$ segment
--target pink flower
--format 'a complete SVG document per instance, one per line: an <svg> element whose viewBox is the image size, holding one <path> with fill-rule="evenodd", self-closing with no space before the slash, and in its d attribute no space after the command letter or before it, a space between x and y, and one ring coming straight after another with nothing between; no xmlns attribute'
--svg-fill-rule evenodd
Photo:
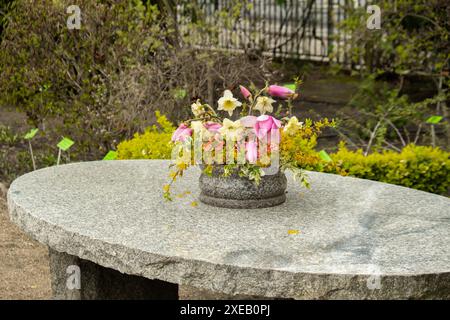
<svg viewBox="0 0 450 320"><path fill-rule="evenodd" d="M246 158L249 162L250 163L256 163L258 157L257 142L255 141L250 141L245 144L246 152Z"/></svg>
<svg viewBox="0 0 450 320"><path fill-rule="evenodd" d="M283 99L287 99L293 97L295 98L296 96L295 92L292 90L288 88L282 86L274 85L270 85L267 92L270 96L275 97Z"/></svg>
<svg viewBox="0 0 450 320"><path fill-rule="evenodd" d="M267 115L262 115L258 117L257 116L256 122L254 127L255 129L256 134L259 139L261 139L265 137L274 129L279 129L281 126L281 121L274 118L274 117Z"/></svg>
<svg viewBox="0 0 450 320"><path fill-rule="evenodd" d="M251 93L248 89L241 85L239 86L240 88L241 93L245 99L249 99L251 97Z"/></svg>
<svg viewBox="0 0 450 320"><path fill-rule="evenodd" d="M222 127L221 124L213 122L208 122L204 124L204 126L208 131L213 132L218 132L218 130Z"/></svg>
<svg viewBox="0 0 450 320"><path fill-rule="evenodd" d="M204 150L209 151L215 148L218 152L222 149L224 142L222 141L222 137L219 131L219 130L222 126L221 124L213 122L208 122L203 124L204 127L207 131L206 138L207 142L204 142Z"/></svg>
<svg viewBox="0 0 450 320"><path fill-rule="evenodd" d="M173 134L172 137L172 142L182 141L183 143L187 137L192 135L192 129L187 126L186 124L182 123L176 130Z"/></svg>

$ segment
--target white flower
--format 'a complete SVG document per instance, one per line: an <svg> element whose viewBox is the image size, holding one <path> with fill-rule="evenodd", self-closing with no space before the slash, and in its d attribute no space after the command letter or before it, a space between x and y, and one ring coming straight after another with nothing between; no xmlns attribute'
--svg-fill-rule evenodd
<svg viewBox="0 0 450 320"><path fill-rule="evenodd" d="M220 133L230 139L235 140L239 140L239 139L242 134L244 130L244 127L240 120L233 121L226 118L223 120L223 124L222 126L219 130Z"/></svg>
<svg viewBox="0 0 450 320"><path fill-rule="evenodd" d="M202 134L204 130L204 127L202 122L200 121L192 121L191 123L191 127L194 131L194 133L197 133Z"/></svg>
<svg viewBox="0 0 450 320"><path fill-rule="evenodd" d="M254 108L256 110L258 110L262 113L260 114L264 114L267 112L271 113L272 111L273 113L273 108L272 104L276 101L272 99L273 98L262 96L257 98L256 104Z"/></svg>
<svg viewBox="0 0 450 320"><path fill-rule="evenodd" d="M241 101L240 103L235 97L234 99L232 92L229 90L225 90L224 93L223 97L221 97L218 101L218 110L219 110L227 111L231 117L234 110L242 105Z"/></svg>
<svg viewBox="0 0 450 320"><path fill-rule="evenodd" d="M291 117L286 125L283 130L290 135L294 135L297 131L299 129L300 129L303 124L303 123L298 121L297 117L293 116L294 117Z"/></svg>
<svg viewBox="0 0 450 320"><path fill-rule="evenodd" d="M199 116L204 112L204 108L203 106L200 102L199 98L196 102L191 105L191 108L192 112L196 118L197 117Z"/></svg>

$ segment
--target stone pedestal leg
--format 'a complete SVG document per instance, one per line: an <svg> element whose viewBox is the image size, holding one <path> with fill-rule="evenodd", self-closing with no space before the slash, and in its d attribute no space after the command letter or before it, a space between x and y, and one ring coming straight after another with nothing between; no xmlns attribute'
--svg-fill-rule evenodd
<svg viewBox="0 0 450 320"><path fill-rule="evenodd" d="M179 287L179 299L182 300L271 300L275 298L264 297L262 296L242 295L228 295L223 293L215 292L207 290L200 289L190 286L183 286L185 285Z"/></svg>
<svg viewBox="0 0 450 320"><path fill-rule="evenodd" d="M49 248L50 266L52 289L54 299L80 300L81 299L147 299L151 300L166 299L178 299L178 285L158 280L152 280L137 276L123 274L118 271L100 266L89 261L80 259L76 257L63 253L58 252Z"/></svg>
<svg viewBox="0 0 450 320"><path fill-rule="evenodd" d="M53 299L60 300L81 300L81 293L80 286L75 282L81 280L76 273L76 270L80 263L78 258L64 253L60 253L49 248L49 259L51 279L51 284L53 296Z"/></svg>

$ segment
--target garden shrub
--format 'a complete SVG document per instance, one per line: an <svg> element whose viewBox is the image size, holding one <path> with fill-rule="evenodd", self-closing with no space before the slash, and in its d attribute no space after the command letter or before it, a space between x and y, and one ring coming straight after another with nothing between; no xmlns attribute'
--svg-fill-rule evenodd
<svg viewBox="0 0 450 320"><path fill-rule="evenodd" d="M379 153L374 153L364 156L363 150L351 151L342 144L338 152L331 154L332 162L327 163L319 162L309 168L313 170L379 181L394 184L438 194L448 194L450 186L450 153L442 150L440 148L427 146L418 146L411 144L403 148L401 152L390 151L386 151Z"/></svg>
<svg viewBox="0 0 450 320"><path fill-rule="evenodd" d="M7 18L7 13L13 8L14 4L14 0L0 0L0 41L1 43L2 35L2 34L6 26L8 21Z"/></svg>
<svg viewBox="0 0 450 320"><path fill-rule="evenodd" d="M79 2L42 0L44 1L17 0L13 9L8 12L8 23L3 35L0 51L0 88L4 93L0 98L0 104L13 107L25 113L31 125L45 131L53 131L54 135L69 135L77 142L72 151L78 153L83 160L91 155L98 157L114 145L114 141L123 139L127 133L137 131L136 121L148 121L143 105L134 105L137 93L133 91L133 85L128 76L129 105L118 104L117 92L114 88L117 81L142 64L147 58L149 54L160 47L158 12L154 6L144 6L141 1L87 1ZM81 10L81 29L68 30L66 23L69 16L66 12L67 6L78 3Z"/></svg>
<svg viewBox="0 0 450 320"><path fill-rule="evenodd" d="M170 159L172 147L170 143L172 134L175 129L172 123L168 121L166 117L158 112L156 112L158 126L154 125L146 129L143 134L136 133L132 139L123 141L119 144L117 149L118 153L118 159Z"/></svg>

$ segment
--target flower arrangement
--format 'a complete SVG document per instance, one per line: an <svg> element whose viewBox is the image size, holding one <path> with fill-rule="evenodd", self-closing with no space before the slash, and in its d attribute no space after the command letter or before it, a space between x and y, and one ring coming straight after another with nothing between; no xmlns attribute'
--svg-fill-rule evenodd
<svg viewBox="0 0 450 320"><path fill-rule="evenodd" d="M221 176L228 177L234 174L252 181L257 187L265 175L292 170L294 179L309 188L307 177L303 169L296 166L298 162L298 151L296 147L297 154L292 153L292 144L298 144L302 141L315 140L323 127L328 126L334 126L334 122L327 119L316 121L308 119L302 122L292 115L293 100L297 98L299 94L293 89L299 87L301 81L297 79L292 86L266 85L261 89L256 88L253 84L247 88L243 86L239 86L242 102L229 90L225 90L222 97L217 101L217 110L199 99L190 105L193 117L182 122L174 132L172 138L173 149L169 183L164 186L164 196L168 201L172 199L170 191L172 185L178 178L183 176L184 170L193 165L200 165L205 175L212 175L215 166L221 166Z"/></svg>

